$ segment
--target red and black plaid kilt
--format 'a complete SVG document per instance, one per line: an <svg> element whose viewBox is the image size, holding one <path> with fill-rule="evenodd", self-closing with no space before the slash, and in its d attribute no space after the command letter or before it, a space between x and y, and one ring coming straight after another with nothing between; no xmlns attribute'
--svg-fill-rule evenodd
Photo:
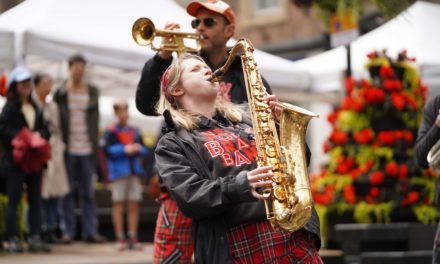
<svg viewBox="0 0 440 264"><path fill-rule="evenodd" d="M283 231L275 231L268 221L264 220L256 223L246 224L241 225L229 229L228 234L228 238L232 257L235 263L251 264L258 263L276 264L285 263L318 264L322 264L323 262L320 257L317 250L313 235L304 229L291 233Z"/></svg>
<svg viewBox="0 0 440 264"><path fill-rule="evenodd" d="M183 264L192 263L193 248L191 230L192 219L186 217L181 213L176 204L168 195L161 195L161 204L157 220L154 241L154 264L180 263Z"/></svg>

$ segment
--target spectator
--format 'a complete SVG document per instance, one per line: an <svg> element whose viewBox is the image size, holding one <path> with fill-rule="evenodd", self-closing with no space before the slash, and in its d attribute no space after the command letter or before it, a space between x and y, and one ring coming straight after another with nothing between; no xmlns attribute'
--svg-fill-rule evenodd
<svg viewBox="0 0 440 264"><path fill-rule="evenodd" d="M144 174L144 170L140 161L141 156L147 154L148 150L142 142L141 136L138 128L127 123L129 118L128 105L125 100L116 100L113 105L115 115L117 119L116 123L106 128L104 136L109 178L112 183L112 216L114 229L117 241L117 250L121 251L128 248L137 250L141 249L140 245L137 238L139 217L139 205L142 195L142 188L140 179L140 175ZM124 203L127 202L128 212L127 211L128 239L128 245L124 231Z"/></svg>
<svg viewBox="0 0 440 264"><path fill-rule="evenodd" d="M9 238L9 251L13 253L19 253L23 252L23 247L18 236L17 217L17 208L22 196L23 186L25 183L28 197L29 209L28 217L29 227L28 251L50 251L50 248L40 239L41 223L41 217L40 213L41 203L41 194L40 192L42 164L38 164L38 168L31 168L25 164L19 163L17 154L13 149L13 141L18 139L22 142L26 141L20 136L27 133L29 139L45 143L48 146L47 140L50 135L47 126L44 121L42 113L38 108L36 104L31 98L32 87L31 76L31 72L26 68L18 66L11 73L8 80L7 100L5 105L2 110L0 117L0 137L4 146L3 169L6 174L7 180L7 188L8 202L5 219L8 238ZM31 152L27 146L25 153L22 157Z"/></svg>
<svg viewBox="0 0 440 264"><path fill-rule="evenodd" d="M84 79L86 60L82 55L74 55L68 59L69 73L69 78L63 84L54 94L54 100L58 106L60 114L60 121L63 141L66 145L66 167L69 180L69 193L62 199L61 222L62 240L66 243L70 243L74 237L76 230L74 195L76 184L78 188L81 208L82 228L83 239L88 242L100 243L105 241L106 239L98 234L98 223L95 212L95 203L93 183L93 177L99 162L97 157L98 149L99 100L99 93L97 88L87 83Z"/></svg>
<svg viewBox="0 0 440 264"><path fill-rule="evenodd" d="M43 222L42 227L44 240L49 243L53 243L57 241L56 233L58 228L57 222L58 216L59 202L61 197L68 193L69 189L64 157L65 145L62 140L58 106L53 102L47 102L47 97L50 93L52 88L52 80L50 76L45 74L37 74L34 78L35 94L35 101L43 112L43 116L47 123L51 134L50 141L51 151L52 155L47 167L43 172L42 181L42 205Z"/></svg>

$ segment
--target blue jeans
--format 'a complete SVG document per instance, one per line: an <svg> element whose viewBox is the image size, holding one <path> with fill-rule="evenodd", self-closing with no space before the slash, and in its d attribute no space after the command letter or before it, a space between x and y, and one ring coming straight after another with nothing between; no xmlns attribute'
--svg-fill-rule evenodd
<svg viewBox="0 0 440 264"><path fill-rule="evenodd" d="M82 233L85 238L97 235L97 220L95 212L95 203L93 185L93 176L95 172L95 167L92 155L74 155L68 154L66 160L66 167L69 179L70 191L62 200L61 216L61 229L64 235L68 235L72 238L75 238L76 224L76 220L74 212L75 208L74 194L77 186L81 207L82 229Z"/></svg>
<svg viewBox="0 0 440 264"><path fill-rule="evenodd" d="M59 200L61 200L57 197L50 197L52 198L44 199L42 200L43 226L47 229L56 229L57 225L57 220L59 208Z"/></svg>

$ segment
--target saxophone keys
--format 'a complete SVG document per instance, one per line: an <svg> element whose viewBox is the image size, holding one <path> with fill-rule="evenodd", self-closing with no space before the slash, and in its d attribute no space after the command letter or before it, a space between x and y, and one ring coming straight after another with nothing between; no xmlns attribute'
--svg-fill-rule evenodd
<svg viewBox="0 0 440 264"><path fill-rule="evenodd" d="M280 201L278 202L282 202L286 199L286 195L284 191L284 187L283 189L282 186L275 186L273 189L273 194L276 200Z"/></svg>

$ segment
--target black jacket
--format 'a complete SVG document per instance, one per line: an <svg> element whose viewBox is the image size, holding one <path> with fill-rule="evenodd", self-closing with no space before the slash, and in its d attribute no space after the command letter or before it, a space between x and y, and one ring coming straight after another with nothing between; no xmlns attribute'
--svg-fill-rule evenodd
<svg viewBox="0 0 440 264"><path fill-rule="evenodd" d="M12 102L8 101L3 108L0 117L0 137L2 141L4 153L4 165L9 166L13 164L13 159L12 154L13 150L12 145L12 141L13 139L23 127L28 127L27 123L23 114L21 110L21 103L13 101ZM40 108L31 100L31 104L34 109L36 114L34 127L33 131L39 132L42 137L49 140L50 134L47 125L43 118L43 114Z"/></svg>
<svg viewBox="0 0 440 264"><path fill-rule="evenodd" d="M426 168L429 166L427 161L427 157L428 153L431 148L440 138L440 129L435 123L436 118L439 113L440 105L440 95L432 99L425 105L423 115L423 120L421 125L419 129L415 148L418 165L422 168Z"/></svg>
<svg viewBox="0 0 440 264"><path fill-rule="evenodd" d="M252 210L259 206L252 194L246 176L246 171L242 171L237 176L213 179L209 168L201 157L197 147L189 132L183 129L169 129L161 138L156 148L156 160L159 173L171 196L183 214L193 219L192 228L196 263L217 263L221 264L233 263L230 255L227 234L228 227L225 219L226 211L240 203L247 203ZM319 219L314 209L312 216L304 228L316 236L318 243L317 247L320 248L320 236ZM236 214L235 218L248 217L248 210ZM310 159L310 152L307 152L307 159ZM206 181L202 179L210 179L213 181ZM246 210L244 206L241 210ZM264 208L262 212L264 216Z"/></svg>
<svg viewBox="0 0 440 264"><path fill-rule="evenodd" d="M136 108L142 113L146 115L156 115L155 106L160 96L160 81L163 73L171 63L173 59L167 60L163 59L156 54L155 56L147 61L142 71L140 80L137 87L136 94ZM233 84L229 93L232 102L240 104L247 101L247 97L246 92L243 71L241 65L241 60L239 56L237 56L226 73L223 75L222 82L230 83ZM266 88L268 93L272 93L270 86L263 77L263 84ZM201 54L213 71L216 70L209 63L205 55Z"/></svg>
<svg viewBox="0 0 440 264"><path fill-rule="evenodd" d="M423 115L423 120L418 132L415 149L417 162L421 168L427 168L429 165L427 161L427 156L430 150L440 139L440 129L435 123L436 118L439 113L440 105L440 94L432 99L425 105ZM440 182L438 179L436 182L436 194L435 201L437 205L440 205Z"/></svg>

